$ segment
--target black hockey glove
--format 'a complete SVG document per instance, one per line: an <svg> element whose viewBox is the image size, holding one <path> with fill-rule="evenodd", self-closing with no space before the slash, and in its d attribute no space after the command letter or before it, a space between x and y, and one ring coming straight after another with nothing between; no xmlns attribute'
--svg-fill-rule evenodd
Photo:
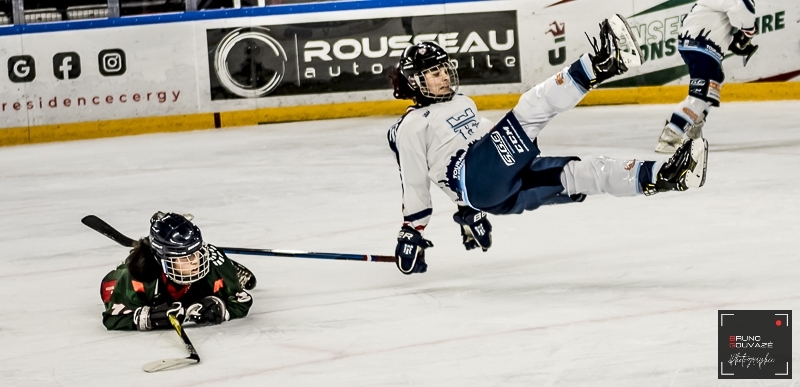
<svg viewBox="0 0 800 387"><path fill-rule="evenodd" d="M749 60L757 51L759 46L752 44L752 37L748 36L745 32L741 30L737 30L733 36L733 40L728 48L732 53L739 56L743 56L744 65L746 65Z"/></svg>
<svg viewBox="0 0 800 387"><path fill-rule="evenodd" d="M158 329L166 329L172 327L167 315L172 315L176 317L178 321L184 322L185 311L180 302L174 302L172 303L164 303L154 307L146 306L137 308L134 313L134 323L139 331L144 331Z"/></svg>
<svg viewBox="0 0 800 387"><path fill-rule="evenodd" d="M216 325L229 320L230 317L225 304L221 299L215 296L209 296L204 298L197 303L191 305L187 308L186 313L187 317L198 324L203 324Z"/></svg>
<svg viewBox="0 0 800 387"><path fill-rule="evenodd" d="M459 210L453 216L454 221L461 226L462 242L467 250L471 250L479 247L485 252L491 247L492 241L491 234L492 226L487 217L487 212L477 210L470 207L463 206L459 206Z"/></svg>
<svg viewBox="0 0 800 387"><path fill-rule="evenodd" d="M397 264L398 269L404 274L408 275L414 273L423 273L427 271L427 265L424 258L424 250L433 246L432 242L423 238L420 232L405 224L401 229L398 235L398 243L396 248L395 255L398 259Z"/></svg>

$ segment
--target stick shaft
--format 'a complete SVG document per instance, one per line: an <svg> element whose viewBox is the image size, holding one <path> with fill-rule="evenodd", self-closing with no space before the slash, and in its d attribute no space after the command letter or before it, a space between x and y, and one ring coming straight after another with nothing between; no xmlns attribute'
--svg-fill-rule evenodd
<svg viewBox="0 0 800 387"><path fill-rule="evenodd" d="M199 356L193 345L187 335L185 331L182 327L180 322L173 315L169 314L168 315L169 320L176 332L182 340L184 344L190 355L189 358L197 360L198 363L200 360Z"/></svg>
<svg viewBox="0 0 800 387"><path fill-rule="evenodd" d="M397 258L393 256L377 255L364 255L354 254L332 253L311 252L283 250L261 249L226 247L218 247L227 254L266 256L290 257L295 258L327 259L332 260L368 261L373 262L396 262Z"/></svg>
<svg viewBox="0 0 800 387"><path fill-rule="evenodd" d="M217 247L227 254L266 256L272 256L298 258L323 259L336 260L364 261L377 262L396 262L397 258L393 256L356 254L311 252L286 250L260 249L229 247ZM95 215L88 215L81 220L82 223L125 247L132 247L135 241L123 234Z"/></svg>

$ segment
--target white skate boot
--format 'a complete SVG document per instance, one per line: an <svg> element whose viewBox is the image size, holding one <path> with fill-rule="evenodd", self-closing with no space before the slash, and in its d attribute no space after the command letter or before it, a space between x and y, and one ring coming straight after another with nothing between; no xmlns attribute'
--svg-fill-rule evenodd
<svg viewBox="0 0 800 387"><path fill-rule="evenodd" d="M643 65L643 56L639 45L626 19L618 14L606 20L614 34L619 39L616 43L620 51L619 55L621 60L627 69Z"/></svg>
<svg viewBox="0 0 800 387"><path fill-rule="evenodd" d="M703 138L703 132L702 130L705 123L705 119L704 119L699 122L695 123L686 133L686 137L693 139L698 139Z"/></svg>
<svg viewBox="0 0 800 387"><path fill-rule="evenodd" d="M662 153L666 153L670 154L675 152L678 148L684 141L683 136L679 134L674 131L667 125L665 125L659 138L658 143L655 149L655 152Z"/></svg>

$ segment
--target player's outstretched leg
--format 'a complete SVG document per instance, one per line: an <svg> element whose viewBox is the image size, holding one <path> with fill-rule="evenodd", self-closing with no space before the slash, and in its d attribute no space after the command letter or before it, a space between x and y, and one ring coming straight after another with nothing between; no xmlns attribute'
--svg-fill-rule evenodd
<svg viewBox="0 0 800 387"><path fill-rule="evenodd" d="M555 115L570 109L577 105L590 90L609 78L625 73L631 68L642 64L642 59L638 44L624 18L618 14L600 23L600 35L589 40L594 52L585 54L565 68L546 80L538 84L523 94L512 111L521 127L531 140L536 138L540 132ZM633 48L626 50L625 46Z"/></svg>
<svg viewBox="0 0 800 387"><path fill-rule="evenodd" d="M229 259L236 269L239 283L246 290L251 290L255 288L257 283L256 277L248 268L241 264L229 258Z"/></svg>
<svg viewBox="0 0 800 387"><path fill-rule="evenodd" d="M641 50L625 18L617 14L600 23L599 44L597 38L589 39L594 51L590 56L596 78L592 80L592 87L614 76L623 74L631 68L640 66L643 62Z"/></svg>
<svg viewBox="0 0 800 387"><path fill-rule="evenodd" d="M653 183L646 184L643 188L646 195L652 195L659 192L674 191L684 191L690 188L702 187L705 183L707 162L708 142L702 138L697 139L689 139L680 146L669 160L661 166Z"/></svg>

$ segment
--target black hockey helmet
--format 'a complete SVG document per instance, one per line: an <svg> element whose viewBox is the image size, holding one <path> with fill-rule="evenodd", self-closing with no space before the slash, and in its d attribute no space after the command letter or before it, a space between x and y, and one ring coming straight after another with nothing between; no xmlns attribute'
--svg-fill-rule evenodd
<svg viewBox="0 0 800 387"><path fill-rule="evenodd" d="M398 66L399 72L405 79L410 88L424 97L431 99L435 102L449 101L457 92L459 85L458 74L446 51L434 42L422 42L406 48L402 54ZM428 85L431 76L441 79L440 85Z"/></svg>
<svg viewBox="0 0 800 387"><path fill-rule="evenodd" d="M157 256L162 257L186 256L190 255L199 250L202 246L202 236L199 228L192 223L182 215L173 213L164 213L158 212L151 218L150 235L150 240L152 248Z"/></svg>
<svg viewBox="0 0 800 387"><path fill-rule="evenodd" d="M157 212L151 219L149 241L155 256L160 260L164 273L177 284L188 284L204 277L208 272L208 250L203 241L200 229L184 216L179 214Z"/></svg>

